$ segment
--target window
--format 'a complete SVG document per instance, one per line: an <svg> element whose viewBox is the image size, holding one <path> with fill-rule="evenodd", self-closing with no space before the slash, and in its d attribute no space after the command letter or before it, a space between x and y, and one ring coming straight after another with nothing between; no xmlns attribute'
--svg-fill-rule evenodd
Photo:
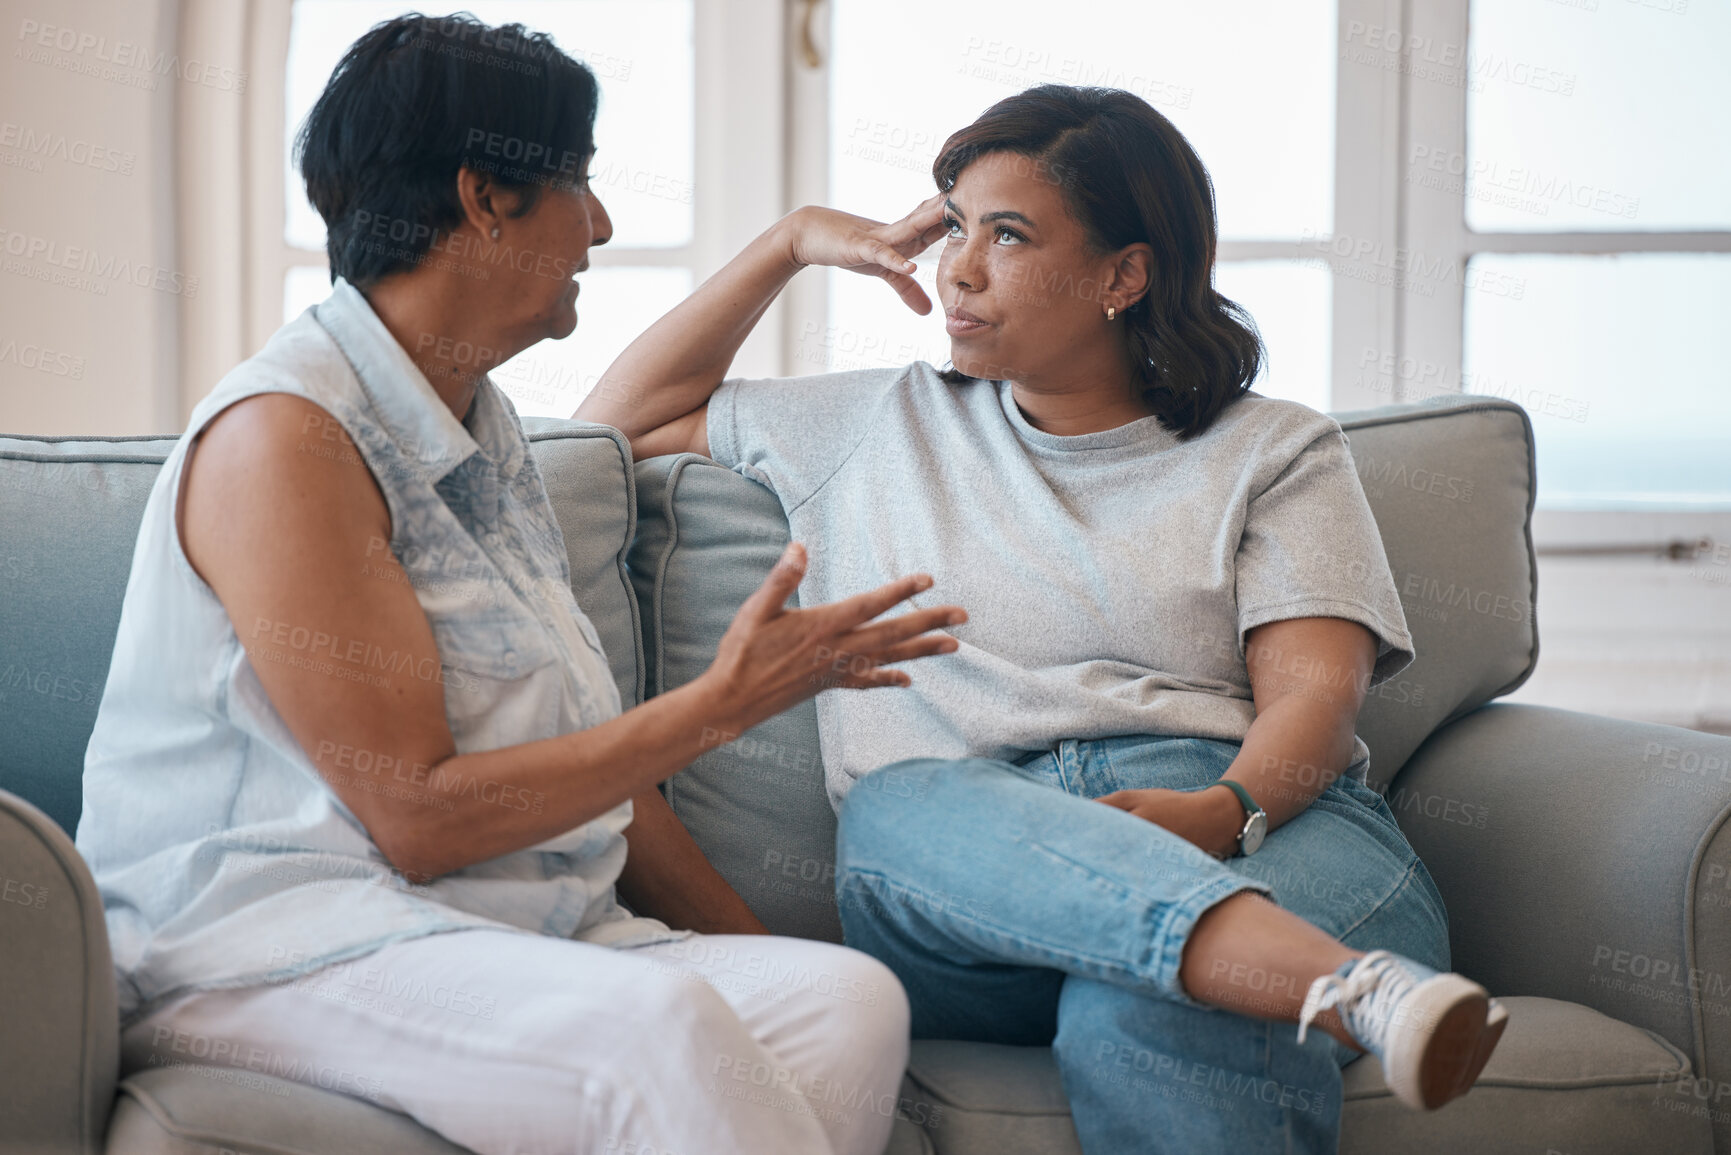
<svg viewBox="0 0 1731 1155"><path fill-rule="evenodd" d="M1726 681L1723 552L1731 533L1731 379L1720 333L1731 303L1731 120L1716 112L1731 105L1731 8L1703 0L1103 0L1082 6L1014 0L728 0L473 0L482 20L522 20L594 62L603 87L596 167L617 235L594 255L575 336L531 349L496 375L524 413L568 414L617 350L791 206L817 202L890 219L929 194L931 162L945 137L999 98L1040 81L1110 84L1142 93L1190 138L1215 179L1221 231L1217 286L1253 313L1270 353L1258 390L1336 412L1467 391L1520 402L1535 424L1540 484L1533 531L1541 556L1546 664L1515 699L1717 729ZM296 203L281 145L344 47L375 20L409 7L407 0L248 0L253 86L244 136L247 267L243 331L222 348L257 350L285 313L326 290L316 225ZM913 316L874 279L814 271L796 278L735 359L735 374L772 376L948 357L940 320ZM936 251L921 263L929 291Z"/></svg>
<svg viewBox="0 0 1731 1155"><path fill-rule="evenodd" d="M551 34L563 50L589 64L603 88L591 182L615 224L613 240L591 252L592 270L584 275L577 331L564 341L540 343L493 371L492 376L524 415L569 416L618 351L691 291L699 263L695 132L697 117L695 0L474 0L463 8L490 25L514 21ZM399 0L294 0L289 31L279 169L283 194L280 285L282 321L291 319L329 293L323 223L309 205L289 154L294 135L346 48L373 24L412 9Z"/></svg>
<svg viewBox="0 0 1731 1155"><path fill-rule="evenodd" d="M1215 181L1222 242L1216 286L1254 315L1269 349L1269 366L1257 390L1328 407L1333 303L1327 268L1306 253L1306 241L1332 232L1337 118L1333 0L1248 0L1204 5L1182 0L1121 0L1090 5L1086 19L1048 0L962 0L944 5L942 21L931 22L924 0L834 0L826 121L796 140L821 153L826 187L803 196L879 219L898 218L932 193L931 165L945 138L1002 97L1039 83L1102 84L1136 91L1174 122L1198 150ZM794 319L790 372L948 360L941 316L917 317L875 279L832 271L822 294L807 294L804 315ZM921 265L920 280L934 299L935 251ZM893 60L897 83L886 83L886 60ZM896 30L915 27L924 31L909 38Z"/></svg>
<svg viewBox="0 0 1731 1155"><path fill-rule="evenodd" d="M1409 75L1409 132L1402 175L1411 245L1461 268L1461 291L1446 298L1410 299L1401 337L1406 364L1431 367L1427 381L1410 374L1403 392L1414 399L1438 390L1486 393L1518 400L1533 418L1538 458L1541 545L1585 534L1634 546L1655 536L1654 510L1731 511L1731 376L1719 331L1731 302L1731 122L1707 111L1731 103L1731 80L1721 64L1731 37L1731 8L1679 0L1448 0L1414 7L1414 29L1363 34L1385 60L1392 54Z"/></svg>

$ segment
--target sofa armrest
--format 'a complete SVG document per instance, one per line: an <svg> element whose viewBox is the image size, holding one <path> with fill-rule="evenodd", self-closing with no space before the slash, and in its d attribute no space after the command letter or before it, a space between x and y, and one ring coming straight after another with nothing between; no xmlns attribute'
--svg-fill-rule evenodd
<svg viewBox="0 0 1731 1155"><path fill-rule="evenodd" d="M1489 704L1438 730L1419 748L1386 793L1390 806L1443 893L1449 914L1454 966L1500 995L1538 995L1573 1001L1658 1033L1691 1057L1696 1075L1717 1079L1713 1088L1731 1098L1731 830L1731 737L1538 706ZM1731 1111L1713 1110L1718 1148L1731 1152Z"/></svg>
<svg viewBox="0 0 1731 1155"><path fill-rule="evenodd" d="M114 1096L118 1062L118 1020L113 968L100 894L85 863L61 828L41 811L15 795L0 790L0 1131L8 1151L99 1155Z"/></svg>

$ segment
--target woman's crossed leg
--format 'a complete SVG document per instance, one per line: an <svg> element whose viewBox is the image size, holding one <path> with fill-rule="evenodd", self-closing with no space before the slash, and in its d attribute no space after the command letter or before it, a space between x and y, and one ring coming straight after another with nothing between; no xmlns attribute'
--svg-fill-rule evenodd
<svg viewBox="0 0 1731 1155"><path fill-rule="evenodd" d="M1447 967L1446 919L1433 885L1376 795L1357 783L1336 782L1301 815L1274 831L1257 855L1222 863L1159 827L1089 799L1124 788L1204 788L1227 768L1237 747L1229 742L1141 738L1072 743L1019 765L986 760L911 760L886 767L856 784L843 807L838 860L838 899L848 943L884 960L901 978L912 1000L914 1036L1054 1046L1080 1135L1088 1151L1224 1150L1333 1151L1338 1139L1341 1065L1358 1056L1337 1018L1316 1018L1329 1032L1298 1043L1295 1020L1313 981L1372 949L1392 949L1431 968Z"/></svg>

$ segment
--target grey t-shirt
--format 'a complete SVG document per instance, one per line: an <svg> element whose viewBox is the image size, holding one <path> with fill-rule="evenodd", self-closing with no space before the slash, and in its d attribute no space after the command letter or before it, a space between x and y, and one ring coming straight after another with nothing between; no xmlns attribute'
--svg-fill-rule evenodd
<svg viewBox="0 0 1731 1155"><path fill-rule="evenodd" d="M708 438L714 460L774 490L810 560L798 594L804 606L834 601L923 570L935 581L912 605L959 604L971 620L948 631L961 643L957 652L908 663L911 687L821 693L816 699L821 751L834 804L863 773L906 757L1014 757L1061 741L1140 733L1243 740L1255 716L1242 639L1248 629L1275 620L1326 615L1359 622L1378 635L1378 653L1369 687L1380 686L1415 656L1385 552L1338 422L1307 406L1250 392L1229 406L1205 433L1185 444L1149 416L1103 432L1061 437L1030 426L1006 382L944 383L929 363L784 379L725 381L708 404ZM1370 751L1356 737L1350 774L1363 779Z"/></svg>

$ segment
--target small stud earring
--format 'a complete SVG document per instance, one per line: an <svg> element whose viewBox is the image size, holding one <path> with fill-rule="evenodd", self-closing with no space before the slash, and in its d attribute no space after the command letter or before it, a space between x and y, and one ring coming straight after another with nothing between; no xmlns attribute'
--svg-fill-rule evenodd
<svg viewBox="0 0 1731 1155"><path fill-rule="evenodd" d="M1115 320L1117 309L1111 305L1106 308L1106 318L1109 322Z"/></svg>
<svg viewBox="0 0 1731 1155"><path fill-rule="evenodd" d="M491 229L491 237L495 240L499 239L500 235L500 228L496 226Z"/></svg>

